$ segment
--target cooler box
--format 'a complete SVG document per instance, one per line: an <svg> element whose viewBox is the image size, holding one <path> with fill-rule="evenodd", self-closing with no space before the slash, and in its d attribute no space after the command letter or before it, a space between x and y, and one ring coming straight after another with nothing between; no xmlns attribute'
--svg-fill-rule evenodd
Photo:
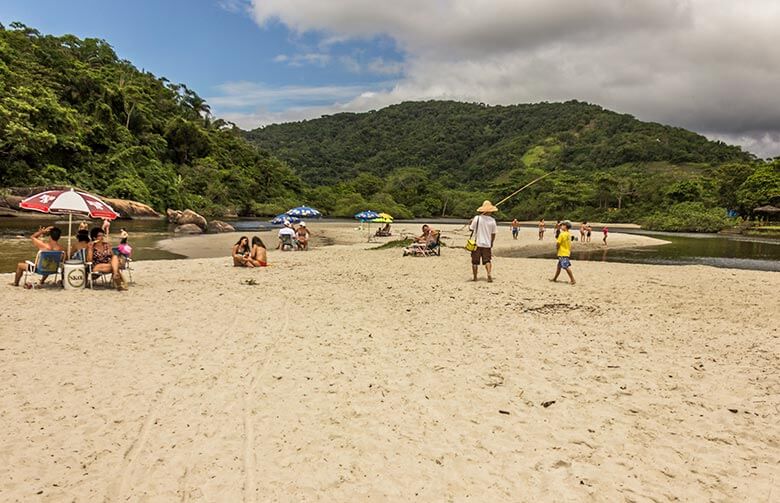
<svg viewBox="0 0 780 503"><path fill-rule="evenodd" d="M86 278L85 267L83 262L75 260L69 260L65 262L63 270L64 276L63 283L64 289L75 289L84 288L86 284Z"/></svg>

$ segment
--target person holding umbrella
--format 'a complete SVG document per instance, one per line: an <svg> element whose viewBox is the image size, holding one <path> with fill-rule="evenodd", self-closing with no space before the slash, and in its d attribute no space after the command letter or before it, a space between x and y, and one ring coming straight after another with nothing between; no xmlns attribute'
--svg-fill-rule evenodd
<svg viewBox="0 0 780 503"><path fill-rule="evenodd" d="M33 244L38 250L45 251L64 251L59 242L62 232L58 227L52 226L40 227L36 232L32 234L31 239ZM20 281L28 266L27 262L20 262L17 265L13 286L19 286ZM49 236L48 242L40 238L44 236ZM41 283L45 282L46 277L42 277Z"/></svg>

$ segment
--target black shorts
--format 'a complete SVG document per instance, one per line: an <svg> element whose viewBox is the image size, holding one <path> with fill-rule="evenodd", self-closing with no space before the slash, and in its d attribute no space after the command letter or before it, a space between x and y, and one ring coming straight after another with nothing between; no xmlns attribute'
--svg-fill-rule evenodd
<svg viewBox="0 0 780 503"><path fill-rule="evenodd" d="M477 247L474 251L471 252L472 265L480 265L480 259L482 264L487 264L491 262L492 258L492 249L490 248Z"/></svg>

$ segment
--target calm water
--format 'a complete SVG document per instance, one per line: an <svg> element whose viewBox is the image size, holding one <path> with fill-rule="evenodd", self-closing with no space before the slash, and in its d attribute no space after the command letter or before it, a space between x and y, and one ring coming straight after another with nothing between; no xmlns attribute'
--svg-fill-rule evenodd
<svg viewBox="0 0 780 503"><path fill-rule="evenodd" d="M651 236L671 242L670 244L632 249L601 249L599 232L594 238L594 250L573 250L575 260L588 260L673 265L698 264L722 267L774 271L780 271L780 240L775 239L707 234L684 234L642 231L621 231ZM66 232L68 219L56 218L46 219L0 218L0 272L12 272L19 261L32 259L34 255L28 236L41 225L58 225ZM173 235L173 226L162 220L132 220L112 223L112 235L117 236L121 226L130 232L134 259L139 260L183 258L178 255L155 248L158 242ZM253 220L239 220L230 222L239 230L247 232L266 231L273 228L267 221ZM554 257L552 252L537 257ZM446 220L447 223L461 223L456 220ZM526 256L517 251L515 256Z"/></svg>
<svg viewBox="0 0 780 503"><path fill-rule="evenodd" d="M593 237L594 249L586 250L574 248L572 254L574 260L620 262L671 265L690 265L695 264L729 268L771 271L780 271L780 240L776 239L710 234L676 233L633 230L621 230L621 232L644 235L668 241L669 244L629 249L602 249L600 232ZM540 258L554 258L556 254L553 252L534 256Z"/></svg>

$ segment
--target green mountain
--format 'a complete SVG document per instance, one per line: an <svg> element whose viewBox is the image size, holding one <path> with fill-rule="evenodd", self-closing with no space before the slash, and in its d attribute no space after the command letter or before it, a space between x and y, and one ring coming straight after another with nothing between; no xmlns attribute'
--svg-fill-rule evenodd
<svg viewBox="0 0 780 503"><path fill-rule="evenodd" d="M210 214L229 212L252 213L263 203L275 198L297 198L302 183L285 164L249 144L238 129L211 116L208 105L191 89L137 69L130 62L119 59L107 42L95 39L82 39L69 35L59 37L42 35L35 30L14 22L8 30L0 24L0 187L40 185L73 185L108 196L137 200L151 205L158 210L187 207Z"/></svg>
<svg viewBox="0 0 780 503"><path fill-rule="evenodd" d="M579 101L498 106L447 101L404 102L367 113L343 113L307 121L266 126L246 133L247 139L283 160L309 185L332 188L311 194L312 202L336 213L348 214L354 208L367 206L418 216L468 216L484 197L496 201L543 174L552 174L501 206L503 218L581 218L607 220L639 220L661 209L684 203L697 212L714 208L721 222L726 208L748 211L755 202L737 189L764 164L751 154L684 129L640 121L631 116ZM768 170L778 172L776 165Z"/></svg>
<svg viewBox="0 0 780 503"><path fill-rule="evenodd" d="M304 203L314 206L331 216L349 216L368 207L401 217L470 216L484 198L496 201L544 174L550 175L501 206L503 218L578 218L648 222L655 227L694 228L690 222L711 222L696 229L726 227L726 208L746 214L761 204L780 204L780 161L765 163L738 149L682 129L647 123L582 102L550 103L502 106L437 101L405 103L366 113L344 113L303 122L275 125L247 132L212 116L204 100L184 84L174 84L119 59L109 44L99 39L48 36L15 22L7 29L0 24L0 187L73 185L111 197L137 200L158 209L187 207L208 214L270 215Z"/></svg>

